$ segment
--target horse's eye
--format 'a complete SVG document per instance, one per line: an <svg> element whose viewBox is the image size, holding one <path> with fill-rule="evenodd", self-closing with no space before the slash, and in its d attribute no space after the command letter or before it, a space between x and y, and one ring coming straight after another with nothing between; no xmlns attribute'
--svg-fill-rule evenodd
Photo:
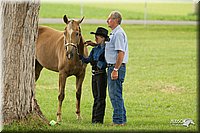
<svg viewBox="0 0 200 133"><path fill-rule="evenodd" d="M66 35L66 32L64 32L64 35Z"/></svg>

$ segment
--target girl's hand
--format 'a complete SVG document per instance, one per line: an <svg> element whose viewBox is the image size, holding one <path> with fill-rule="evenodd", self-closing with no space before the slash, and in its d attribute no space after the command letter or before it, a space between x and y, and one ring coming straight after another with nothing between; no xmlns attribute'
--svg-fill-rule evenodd
<svg viewBox="0 0 200 133"><path fill-rule="evenodd" d="M83 44L86 44L86 46L95 46L99 45L95 43L90 40L87 41Z"/></svg>

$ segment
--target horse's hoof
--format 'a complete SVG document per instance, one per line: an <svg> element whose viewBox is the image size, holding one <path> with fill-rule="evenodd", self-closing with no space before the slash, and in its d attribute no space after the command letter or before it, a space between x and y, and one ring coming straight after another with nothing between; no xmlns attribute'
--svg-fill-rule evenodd
<svg viewBox="0 0 200 133"><path fill-rule="evenodd" d="M77 116L77 120L82 120L83 118L81 116Z"/></svg>
<svg viewBox="0 0 200 133"><path fill-rule="evenodd" d="M57 118L57 121L58 123L62 121L61 118Z"/></svg>

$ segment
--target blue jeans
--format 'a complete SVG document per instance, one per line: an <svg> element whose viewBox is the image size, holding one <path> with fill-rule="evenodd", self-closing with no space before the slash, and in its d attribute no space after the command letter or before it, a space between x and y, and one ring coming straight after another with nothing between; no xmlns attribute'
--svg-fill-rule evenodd
<svg viewBox="0 0 200 133"><path fill-rule="evenodd" d="M109 68L108 66L108 88L109 94L113 109L114 109L113 114L113 123L120 124L126 123L127 119L126 121L126 110L124 104L123 96L122 95L123 87L122 85L124 81L126 70L126 66L121 66L118 71L118 79L116 80L112 80L111 78L111 74L114 68L114 66L110 66Z"/></svg>

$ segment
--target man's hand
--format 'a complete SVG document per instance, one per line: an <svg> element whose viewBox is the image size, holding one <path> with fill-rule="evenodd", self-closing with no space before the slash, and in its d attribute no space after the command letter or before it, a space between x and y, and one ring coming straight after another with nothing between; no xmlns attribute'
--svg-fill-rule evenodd
<svg viewBox="0 0 200 133"><path fill-rule="evenodd" d="M118 71L113 70L111 74L111 79L114 80L118 79Z"/></svg>
<svg viewBox="0 0 200 133"><path fill-rule="evenodd" d="M99 45L95 43L90 40L87 41L83 44L86 44L86 46L95 46Z"/></svg>

